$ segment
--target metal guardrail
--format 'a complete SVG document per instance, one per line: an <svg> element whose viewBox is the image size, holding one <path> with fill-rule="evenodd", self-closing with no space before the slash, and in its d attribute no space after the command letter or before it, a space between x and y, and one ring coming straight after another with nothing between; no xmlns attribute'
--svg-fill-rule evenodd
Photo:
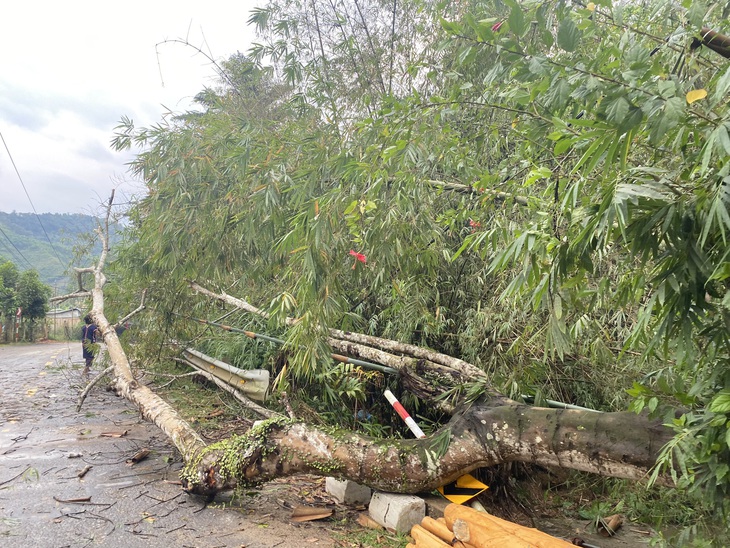
<svg viewBox="0 0 730 548"><path fill-rule="evenodd" d="M182 351L187 361L196 368L211 374L237 389L250 398L260 402L264 402L268 394L270 376L268 371L259 369L253 370L246 370L240 369L190 348L186 348Z"/></svg>

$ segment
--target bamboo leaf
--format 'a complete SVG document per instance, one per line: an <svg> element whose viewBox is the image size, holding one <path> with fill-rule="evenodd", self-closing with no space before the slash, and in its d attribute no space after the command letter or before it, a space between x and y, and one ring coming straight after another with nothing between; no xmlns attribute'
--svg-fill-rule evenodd
<svg viewBox="0 0 730 548"><path fill-rule="evenodd" d="M725 99L727 93L730 88L730 66L725 71L723 75L717 80L714 93L713 92L712 101L713 105L716 105Z"/></svg>
<svg viewBox="0 0 730 548"><path fill-rule="evenodd" d="M719 148L718 153L722 155L723 154L730 154L730 136L728 132L726 124L723 124L718 126L716 130L717 134L716 146Z"/></svg>
<svg viewBox="0 0 730 548"><path fill-rule="evenodd" d="M587 167L584 171L588 173L592 170L601 158L602 154L611 142L612 133L604 132L600 132L598 137L593 142L574 166L571 173L577 173L584 164L587 164Z"/></svg>
<svg viewBox="0 0 730 548"><path fill-rule="evenodd" d="M566 151L576 142L578 138L563 138L556 142L554 147L553 152L556 156L562 154Z"/></svg>
<svg viewBox="0 0 730 548"><path fill-rule="evenodd" d="M638 198L643 198L651 200L667 201L669 194L661 187L657 185L647 183L647 184L618 184L615 193L617 201L634 200L634 201Z"/></svg>

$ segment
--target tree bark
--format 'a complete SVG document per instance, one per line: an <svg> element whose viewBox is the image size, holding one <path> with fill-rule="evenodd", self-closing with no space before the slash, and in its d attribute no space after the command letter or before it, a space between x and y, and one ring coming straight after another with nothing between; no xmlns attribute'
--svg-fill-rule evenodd
<svg viewBox="0 0 730 548"><path fill-rule="evenodd" d="M519 462L561 467L619 478L643 479L654 464L661 448L672 436L671 430L641 415L541 408L514 403L492 407L485 401L454 417L446 427L430 437L416 440L377 440L347 431L334 432L302 423L283 420L266 421L245 435L209 446L197 459L188 463L182 473L184 488L193 493L211 495L239 484L253 485L279 477L302 473L333 476L354 481L379 490L402 493L425 492L445 484L474 469L509 462ZM447 435L449 444L439 455L439 448Z"/></svg>

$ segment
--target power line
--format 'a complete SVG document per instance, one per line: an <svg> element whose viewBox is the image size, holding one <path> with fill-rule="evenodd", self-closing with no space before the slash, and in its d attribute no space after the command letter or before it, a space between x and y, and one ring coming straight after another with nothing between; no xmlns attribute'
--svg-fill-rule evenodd
<svg viewBox="0 0 730 548"><path fill-rule="evenodd" d="M0 138L2 141L9 157L12 165L28 199L35 215L50 246L60 265L65 269L67 265L65 265L59 256L56 249L51 241L30 197L17 167L1 132L0 133Z"/></svg>
<svg viewBox="0 0 730 548"><path fill-rule="evenodd" d="M34 268L32 264L28 260L16 246L13 241L9 238L0 225L0 231L10 243L12 246L22 258L29 266L32 270Z"/></svg>

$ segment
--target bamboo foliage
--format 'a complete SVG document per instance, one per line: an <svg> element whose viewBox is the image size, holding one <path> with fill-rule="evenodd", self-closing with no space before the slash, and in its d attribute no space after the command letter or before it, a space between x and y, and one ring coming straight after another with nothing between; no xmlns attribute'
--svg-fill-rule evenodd
<svg viewBox="0 0 730 548"><path fill-rule="evenodd" d="M133 211L133 241L119 261L128 282L148 286L165 326L186 331L171 318L185 305L188 280L262 304L269 327L295 320L286 335L290 376L312 382L328 375L331 329L429 347L477 365L509 396L526 393L604 409L625 408L631 395L633 409L664 416L679 434L660 462L683 477L684 486L711 491L722 504L728 489L730 357L727 236L729 228L730 67L712 48L692 46L705 27L728 33L719 3L691 2L685 8L659 1L638 5L603 0L587 4L556 2L354 2L280 0L254 11L251 19L261 34L260 46L225 67L231 77L199 98L203 112L182 114L148 130L122 122L115 143L120 149L135 143L145 147L132 166L150 190ZM202 299L190 305L204 313L211 307ZM271 98L271 109L259 109L263 96ZM231 94L231 83L253 92Z"/></svg>

